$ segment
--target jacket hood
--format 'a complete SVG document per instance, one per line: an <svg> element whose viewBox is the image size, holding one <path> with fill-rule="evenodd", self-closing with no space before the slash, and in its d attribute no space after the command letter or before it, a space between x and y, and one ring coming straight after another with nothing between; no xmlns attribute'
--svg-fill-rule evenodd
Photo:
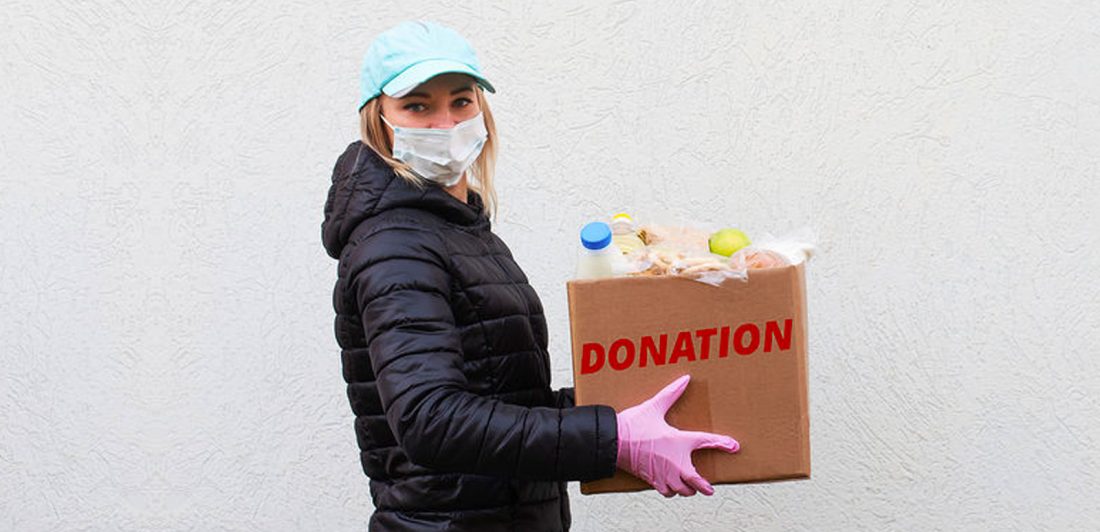
<svg viewBox="0 0 1100 532"><path fill-rule="evenodd" d="M451 223L480 229L489 227L489 218L483 211L483 200L477 192L469 190L466 203L461 202L438 185L431 183L419 188L397 175L375 152L360 141L351 142L337 160L332 175L332 181L324 208L324 219L321 225L322 241L328 255L333 258L339 257L351 234L358 225L387 210L412 207L431 212Z"/></svg>

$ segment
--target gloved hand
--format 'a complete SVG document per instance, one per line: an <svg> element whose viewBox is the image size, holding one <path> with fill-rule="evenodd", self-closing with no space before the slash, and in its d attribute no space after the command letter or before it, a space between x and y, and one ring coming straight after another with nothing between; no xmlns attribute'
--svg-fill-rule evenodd
<svg viewBox="0 0 1100 532"><path fill-rule="evenodd" d="M691 375L684 375L675 380L651 398L617 414L618 440L617 466L647 482L665 497L671 497L676 493L686 496L694 495L697 491L709 496L713 494L713 488L696 470L691 461L691 454L695 449L714 448L733 453L739 450L740 444L731 437L703 432L679 430L668 425L665 420L666 411L679 399L688 384Z"/></svg>

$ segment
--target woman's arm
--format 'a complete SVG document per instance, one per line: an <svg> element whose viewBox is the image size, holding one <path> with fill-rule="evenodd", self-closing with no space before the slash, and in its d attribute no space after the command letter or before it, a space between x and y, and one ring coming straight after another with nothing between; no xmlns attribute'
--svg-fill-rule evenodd
<svg viewBox="0 0 1100 532"><path fill-rule="evenodd" d="M392 227L371 232L350 251L346 259L347 274L357 299L380 398L395 439L414 463L441 471L498 474L535 479L588 480L612 476L616 468L617 448L616 412L605 404L569 408L521 407L467 392L460 338L448 300L451 280L442 255L443 243L438 235L416 227Z"/></svg>

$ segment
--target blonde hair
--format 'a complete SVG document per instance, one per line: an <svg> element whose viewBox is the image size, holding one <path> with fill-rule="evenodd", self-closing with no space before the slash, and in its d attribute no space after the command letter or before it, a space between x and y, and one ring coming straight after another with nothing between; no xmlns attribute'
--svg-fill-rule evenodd
<svg viewBox="0 0 1100 532"><path fill-rule="evenodd" d="M497 152L495 123L487 101L480 86L475 91L475 97L482 113L488 135L480 155L467 172L467 186L481 195L484 206L484 213L495 218L498 202L493 182ZM383 123L381 116L381 104L379 96L367 101L360 111L360 130L362 142L370 148L388 165L394 170L397 175L420 189L427 185L427 181L416 175L408 165L393 157L392 146L386 133L387 126Z"/></svg>

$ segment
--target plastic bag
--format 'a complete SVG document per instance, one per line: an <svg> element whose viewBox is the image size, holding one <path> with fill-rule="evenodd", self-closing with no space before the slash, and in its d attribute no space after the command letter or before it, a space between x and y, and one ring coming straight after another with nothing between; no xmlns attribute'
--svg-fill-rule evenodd
<svg viewBox="0 0 1100 532"><path fill-rule="evenodd" d="M816 237L807 226L778 237L766 232L752 244L727 257L711 253L709 249L709 231L691 226L667 226L650 224L639 229L639 235L646 244L645 248L640 249L626 255L625 275L634 276L660 276L671 275L684 277L715 286L720 285L729 279L748 280L748 270L772 268L798 264L806 261L816 254Z"/></svg>
<svg viewBox="0 0 1100 532"><path fill-rule="evenodd" d="M673 226L650 224L641 227L638 232L648 249L657 249L672 252L678 252L688 255L701 255L710 253L709 242L710 232L699 228L688 226Z"/></svg>
<svg viewBox="0 0 1100 532"><path fill-rule="evenodd" d="M639 234L647 246L640 257L636 258L637 264L646 266L637 275L671 275L683 277L715 286L720 285L729 279L747 280L747 272L745 268L739 268L729 261L728 257L711 253L709 242L712 231L694 226L649 224L640 228Z"/></svg>
<svg viewBox="0 0 1100 532"><path fill-rule="evenodd" d="M671 253L660 250L647 250L639 252L632 260L633 269L627 273L633 276L681 276L716 286L721 284L728 279L736 279L743 280L747 279L747 273L745 269L738 269L725 257L711 254L691 256L684 254Z"/></svg>
<svg viewBox="0 0 1100 532"><path fill-rule="evenodd" d="M816 254L815 235L807 226L778 237L766 232L755 243L736 252L730 259L736 268L749 270L779 267L798 264L806 261Z"/></svg>
<svg viewBox="0 0 1100 532"><path fill-rule="evenodd" d="M790 265L791 261L785 256L775 251L754 246L748 246L733 254L729 259L735 268L746 270L763 269Z"/></svg>
<svg viewBox="0 0 1100 532"><path fill-rule="evenodd" d="M791 265L805 262L817 254L816 235L809 227L802 227L778 237L766 232L754 243L753 247L778 253L787 259Z"/></svg>
<svg viewBox="0 0 1100 532"><path fill-rule="evenodd" d="M807 226L778 237L766 232L729 257L710 252L710 239L715 233L711 228L694 225L649 223L640 226L630 237L644 245L628 247L625 254L615 253L613 271L615 276L678 276L717 286L730 279L748 280L748 271L794 265L804 262L816 254L816 237ZM619 238L624 237L620 230Z"/></svg>

